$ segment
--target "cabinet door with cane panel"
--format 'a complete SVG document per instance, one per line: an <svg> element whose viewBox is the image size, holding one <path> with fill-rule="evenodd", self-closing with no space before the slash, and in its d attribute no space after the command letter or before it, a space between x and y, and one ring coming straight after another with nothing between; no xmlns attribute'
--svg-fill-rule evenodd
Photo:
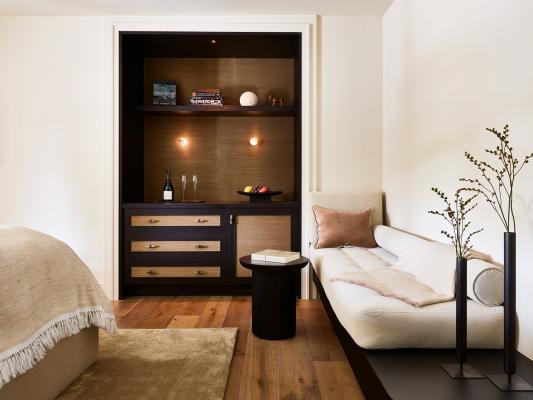
<svg viewBox="0 0 533 400"><path fill-rule="evenodd" d="M238 215L236 221L236 275L238 278L251 277L251 271L242 267L238 261L241 257L266 249L286 250L291 251L291 215Z"/></svg>

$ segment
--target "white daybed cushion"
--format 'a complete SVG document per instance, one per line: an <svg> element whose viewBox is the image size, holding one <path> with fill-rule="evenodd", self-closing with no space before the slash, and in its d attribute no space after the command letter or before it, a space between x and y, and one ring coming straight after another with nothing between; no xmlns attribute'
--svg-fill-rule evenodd
<svg viewBox="0 0 533 400"><path fill-rule="evenodd" d="M384 249L341 248L315 249L310 247L310 258L331 305L338 319L359 346L368 349L413 348L455 348L455 302L451 301L418 308L396 299L382 296L375 291L361 286L339 281L331 281L332 278L348 271L368 270L393 264L394 255ZM473 348L501 348L503 343L503 307L485 307L473 301L468 301L468 347Z"/></svg>
<svg viewBox="0 0 533 400"><path fill-rule="evenodd" d="M420 243L426 242L427 240L405 232L383 225L377 225L374 229L374 237L376 242L380 247L397 256L398 256L409 248Z"/></svg>
<svg viewBox="0 0 533 400"><path fill-rule="evenodd" d="M496 265L480 259L472 259L468 261L467 276L467 294L469 298L485 306L496 306L503 304L503 293L504 277L503 270ZM414 235L383 225L379 225L374 228L374 238L379 246L396 256L403 258L413 258L413 251L418 251L426 246L447 246L436 242L432 242ZM414 271L407 271L412 273L421 281L427 284L438 292L445 293L443 290L438 291L438 282L443 278L436 275L418 274ZM451 254L448 258L454 258L454 250L451 245L447 245ZM489 257L481 253L476 252L477 256L484 258ZM449 283L442 281L445 288L450 287ZM419 268L425 268L426 264L421 264ZM429 282L425 280L424 277L429 278ZM439 259L443 260L444 255ZM445 273L444 269L440 270Z"/></svg>
<svg viewBox="0 0 533 400"><path fill-rule="evenodd" d="M437 293L444 295L449 299L455 298L455 271L456 257L455 248L451 245L424 240L408 248L398 255L398 262L391 267L398 270L412 274L416 280L425 284L431 288Z"/></svg>

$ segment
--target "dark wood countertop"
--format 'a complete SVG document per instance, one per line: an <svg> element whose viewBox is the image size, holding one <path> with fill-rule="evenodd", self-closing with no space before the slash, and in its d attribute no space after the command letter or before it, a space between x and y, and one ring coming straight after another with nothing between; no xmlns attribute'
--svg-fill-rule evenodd
<svg viewBox="0 0 533 400"><path fill-rule="evenodd" d="M246 208L255 209L288 208L295 208L299 207L299 203L294 201L285 202L283 201L275 201L268 203L252 203L248 202L216 203L211 202L197 203L167 202L154 202L132 203L123 203L121 208L128 209L136 209L143 208L148 209L152 208L165 209L214 209L212 208L221 209L234 209L238 208L241 209Z"/></svg>

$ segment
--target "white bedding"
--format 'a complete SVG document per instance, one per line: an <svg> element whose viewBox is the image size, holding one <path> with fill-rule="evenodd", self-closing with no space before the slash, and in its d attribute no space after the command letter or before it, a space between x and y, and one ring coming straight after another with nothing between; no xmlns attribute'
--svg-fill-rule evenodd
<svg viewBox="0 0 533 400"><path fill-rule="evenodd" d="M381 248L370 249L352 248L314 249L310 247L310 259L326 293L328 299L338 318L344 327L360 347L371 349L400 348L455 348L455 302L453 301L421 307L416 307L396 299L382 296L373 290L361 286L339 281L330 281L344 271L358 271L390 266L397 261L397 256ZM468 299L468 347L473 348L501 348L503 344L503 307L486 307Z"/></svg>

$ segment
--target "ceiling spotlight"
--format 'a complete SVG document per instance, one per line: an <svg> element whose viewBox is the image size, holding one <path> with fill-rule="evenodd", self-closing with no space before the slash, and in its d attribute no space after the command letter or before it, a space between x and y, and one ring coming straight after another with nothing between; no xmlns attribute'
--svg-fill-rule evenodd
<svg viewBox="0 0 533 400"><path fill-rule="evenodd" d="M180 145L180 146L184 147L187 146L188 142L188 139L184 137L180 137L178 141Z"/></svg>
<svg viewBox="0 0 533 400"><path fill-rule="evenodd" d="M257 146L259 142L259 139L256 137L251 137L249 141L250 145L255 146Z"/></svg>
<svg viewBox="0 0 533 400"><path fill-rule="evenodd" d="M215 44L217 43L215 39L211 39L210 42L210 43L214 45Z"/></svg>

